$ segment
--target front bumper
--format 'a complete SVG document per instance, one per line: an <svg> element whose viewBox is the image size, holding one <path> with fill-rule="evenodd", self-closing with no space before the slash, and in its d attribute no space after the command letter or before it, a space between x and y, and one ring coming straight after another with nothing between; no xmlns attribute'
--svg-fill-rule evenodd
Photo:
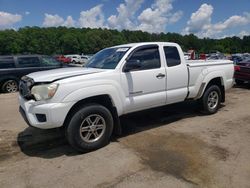
<svg viewBox="0 0 250 188"><path fill-rule="evenodd" d="M51 103L39 102L32 100L26 100L21 96L19 94L19 102L20 106L19 110L24 119L27 123L30 126L42 129L48 129L55 128L63 126L64 121L69 111L73 105L73 102L61 103ZM38 115L42 115L46 116L45 121L41 121L38 117Z"/></svg>

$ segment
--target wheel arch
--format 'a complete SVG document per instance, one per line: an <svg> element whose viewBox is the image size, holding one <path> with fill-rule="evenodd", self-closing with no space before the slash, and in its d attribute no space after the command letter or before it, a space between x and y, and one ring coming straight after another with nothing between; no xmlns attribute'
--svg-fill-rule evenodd
<svg viewBox="0 0 250 188"><path fill-rule="evenodd" d="M10 80L14 80L18 82L19 82L20 79L18 77L14 76L2 76L4 77L0 78L0 84L3 84L5 81Z"/></svg>
<svg viewBox="0 0 250 188"><path fill-rule="evenodd" d="M75 112L76 112L84 106L84 105L89 104L99 104L107 108L111 113L113 118L114 124L114 128L113 133L119 135L121 134L121 129L120 120L118 115L117 110L113 101L111 97L107 94L104 94L95 96L85 98L75 103L71 108L67 114L63 124L64 127L67 127L71 118Z"/></svg>
<svg viewBox="0 0 250 188"><path fill-rule="evenodd" d="M219 76L220 77L211 78L213 79L209 80L203 90L201 97L202 97L205 91L212 85L216 85L220 88L221 94L221 102L225 102L225 90L223 77Z"/></svg>

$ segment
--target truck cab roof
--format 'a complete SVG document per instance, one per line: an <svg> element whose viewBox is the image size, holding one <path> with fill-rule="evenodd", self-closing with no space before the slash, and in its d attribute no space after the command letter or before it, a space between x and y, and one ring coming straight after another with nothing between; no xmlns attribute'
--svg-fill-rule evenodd
<svg viewBox="0 0 250 188"><path fill-rule="evenodd" d="M177 43L169 42L142 42L138 43L132 43L120 45L114 46L114 48L121 47L131 47L129 48L133 47L145 45L163 45L174 46L178 46L178 45Z"/></svg>

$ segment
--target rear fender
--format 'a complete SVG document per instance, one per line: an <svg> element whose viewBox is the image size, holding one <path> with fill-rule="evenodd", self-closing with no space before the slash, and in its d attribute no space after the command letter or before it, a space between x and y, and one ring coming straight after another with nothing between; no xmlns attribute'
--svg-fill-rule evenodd
<svg viewBox="0 0 250 188"><path fill-rule="evenodd" d="M197 97L195 98L199 98L202 97L202 96L206 89L209 84L210 84L211 80L215 79L216 78L220 78L221 84L223 86L225 86L226 82L225 84L226 77L223 71L215 71L213 72L212 72L205 76L205 77L202 82L203 83L203 87L201 88L200 89L200 90Z"/></svg>

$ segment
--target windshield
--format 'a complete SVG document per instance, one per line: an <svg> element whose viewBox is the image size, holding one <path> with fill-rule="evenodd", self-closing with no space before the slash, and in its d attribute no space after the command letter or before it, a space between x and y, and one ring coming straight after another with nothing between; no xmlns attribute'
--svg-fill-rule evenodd
<svg viewBox="0 0 250 188"><path fill-rule="evenodd" d="M85 67L92 68L109 69L115 69L117 65L121 59L129 49L128 47L122 47L118 48L118 47L116 48L109 48L102 50L93 56L88 62Z"/></svg>

